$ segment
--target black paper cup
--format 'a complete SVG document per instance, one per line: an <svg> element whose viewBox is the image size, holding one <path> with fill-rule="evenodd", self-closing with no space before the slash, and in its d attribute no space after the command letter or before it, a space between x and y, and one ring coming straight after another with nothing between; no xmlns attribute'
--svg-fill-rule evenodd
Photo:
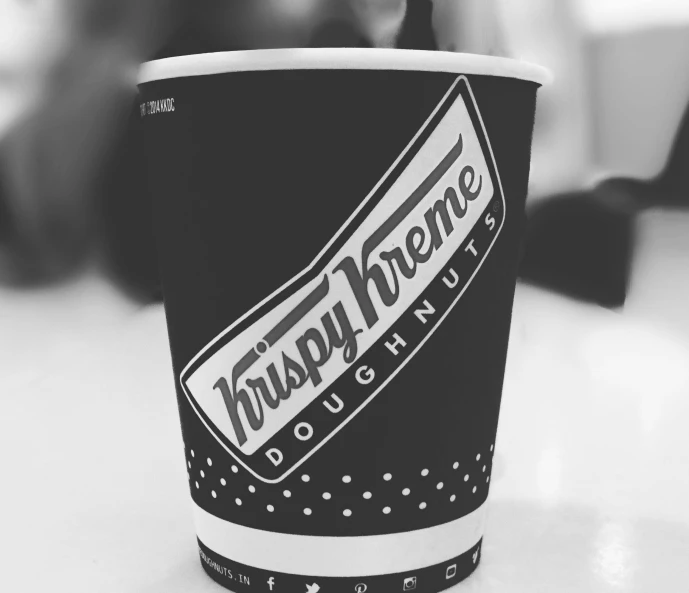
<svg viewBox="0 0 689 593"><path fill-rule="evenodd" d="M207 54L149 62L142 68L140 111L145 135L165 305L202 567L214 580L235 591L315 592L440 591L466 578L479 562L524 216L537 88L547 75L540 68L505 59L435 52L355 49L303 49Z"/></svg>

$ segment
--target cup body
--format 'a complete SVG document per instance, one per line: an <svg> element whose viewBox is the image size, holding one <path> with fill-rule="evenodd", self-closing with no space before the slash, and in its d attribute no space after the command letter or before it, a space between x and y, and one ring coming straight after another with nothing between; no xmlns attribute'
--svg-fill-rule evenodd
<svg viewBox="0 0 689 593"><path fill-rule="evenodd" d="M440 591L467 577L479 562L521 240L539 71L508 60L417 51L337 50L272 50L176 58L147 64L142 71L140 109L144 131L166 313L201 562L210 576L231 590L292 591Z"/></svg>

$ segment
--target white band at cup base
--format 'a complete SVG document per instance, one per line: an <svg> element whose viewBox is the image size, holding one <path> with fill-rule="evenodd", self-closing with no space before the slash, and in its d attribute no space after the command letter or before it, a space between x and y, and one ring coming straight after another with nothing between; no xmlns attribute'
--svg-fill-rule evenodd
<svg viewBox="0 0 689 593"><path fill-rule="evenodd" d="M218 554L242 564L269 571L327 577L353 577L382 575L416 570L441 563L465 553L477 544L483 536L485 520L485 503L473 512L452 522L411 532L370 536L340 537L309 536L274 533L241 526L221 520L194 504L195 523L198 537L209 548Z"/></svg>

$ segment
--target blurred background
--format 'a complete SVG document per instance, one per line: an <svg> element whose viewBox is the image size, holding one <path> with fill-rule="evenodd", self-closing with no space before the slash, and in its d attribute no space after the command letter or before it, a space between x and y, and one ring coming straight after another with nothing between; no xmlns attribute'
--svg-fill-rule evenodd
<svg viewBox="0 0 689 593"><path fill-rule="evenodd" d="M274 47L354 46L411 48L499 55L531 61L549 67L555 81L541 90L535 128L528 213L529 222L520 284L578 303L638 316L689 339L689 72L689 2L683 0L183 0L0 0L0 310L1 344L9 362L22 353L17 343L42 329L40 323L55 326L56 348L67 333L94 327L87 304L99 311L95 319L105 319L98 299L128 311L161 302L141 148L132 111L138 64L152 58L203 52ZM9 363L0 372L12 372Z"/></svg>
<svg viewBox="0 0 689 593"><path fill-rule="evenodd" d="M103 271L131 296L145 302L159 298L155 285L155 268L140 167L133 156L138 148L129 118L137 64L154 57L211 51L268 47L345 46L409 47L509 56L539 63L551 69L555 82L540 93L533 154L530 198L533 214L523 278L612 308L626 302L634 247L646 238L637 232L637 217L660 218L643 210L689 205L687 176L682 171L688 140L681 144L682 118L689 100L689 1L675 0L195 0L0 0L0 285L33 286L66 279L87 269ZM593 239L608 258L571 252L572 238L552 246L563 234L557 225L581 216L590 221ZM677 225L683 216L674 211L668 224ZM549 202L562 197L557 208Z"/></svg>
<svg viewBox="0 0 689 593"><path fill-rule="evenodd" d="M135 308L161 301L143 168L132 105L138 64L149 59L198 52L275 47L355 46L412 48L501 55L536 62L552 70L554 82L539 93L528 207L529 224L521 275L522 283L582 303L640 315L689 337L689 172L689 2L681 0L221 0L0 0L0 312L6 348L16 353L16 333L26 334L13 310L26 311L30 318L70 304L70 298L93 300L80 287L95 282L116 301ZM72 308L75 319L84 312L83 303ZM59 296L73 289L71 298Z"/></svg>
<svg viewBox="0 0 689 593"><path fill-rule="evenodd" d="M491 498L495 516L475 591L551 591L620 591L685 591L689 530L686 424L689 404L689 0L117 0L0 0L0 390L0 449L5 453L0 503L7 540L3 580L16 579L13 590L24 590L40 556L43 570L33 578L47 588L61 581L72 583L71 591L201 591L190 519L184 524L186 473L175 448L181 445L136 121L132 116L137 65L150 58L199 52L274 47L360 46L413 48L499 55L532 61L551 69L555 81L539 93L528 202L528 231L515 303Z"/></svg>

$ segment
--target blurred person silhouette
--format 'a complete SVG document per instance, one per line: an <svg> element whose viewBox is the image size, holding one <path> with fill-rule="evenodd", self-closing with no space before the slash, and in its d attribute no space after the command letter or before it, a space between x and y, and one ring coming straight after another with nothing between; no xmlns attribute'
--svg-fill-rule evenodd
<svg viewBox="0 0 689 593"><path fill-rule="evenodd" d="M262 48L266 47L393 46L407 14L405 0L193 0L61 0L63 20L54 23L66 41L45 62L38 100L0 141L0 284L34 286L64 280L95 264L131 296L144 302L159 299L151 215L147 196L143 149L138 132L138 117L132 107L136 95L135 76L138 64L148 59L205 52ZM430 17L430 0L418 0L418 5L426 4L425 16ZM405 43L414 43L408 32L405 28ZM410 13L415 21L416 6Z"/></svg>
<svg viewBox="0 0 689 593"><path fill-rule="evenodd" d="M0 283L16 285L31 285L64 279L97 259L110 260L107 254L118 251L118 244L145 239L140 255L148 260L148 226L142 206L129 213L126 226L111 216L109 200L119 200L121 192L141 193L141 179L137 171L128 181L129 172L118 165L122 151L130 148L126 123L135 94L134 76L138 65L152 50L166 30L166 16L172 17L173 4L167 0L60 0L47 29L58 41L47 45L54 51L34 65L39 77L34 102L0 141ZM31 73L14 71L15 78L28 77Z"/></svg>

